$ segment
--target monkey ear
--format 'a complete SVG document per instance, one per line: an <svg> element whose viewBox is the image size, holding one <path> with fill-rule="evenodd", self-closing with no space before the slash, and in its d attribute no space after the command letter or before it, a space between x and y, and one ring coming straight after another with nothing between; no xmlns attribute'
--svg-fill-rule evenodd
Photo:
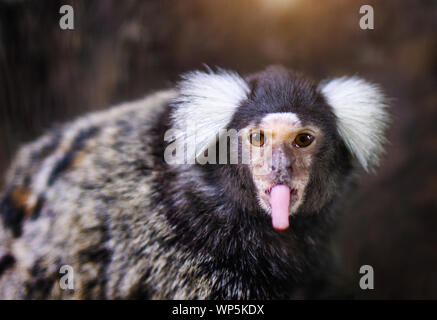
<svg viewBox="0 0 437 320"><path fill-rule="evenodd" d="M337 126L339 135L344 141L351 154L356 158L361 166L367 171L378 165L380 157L384 151L386 140L385 135L389 120L386 99L379 86L375 85L357 77L343 77L321 82L319 88L327 102L332 107L337 119Z"/></svg>
<svg viewBox="0 0 437 320"><path fill-rule="evenodd" d="M174 136L177 142L186 143L187 147L187 160L193 160L206 150L209 145L216 142L220 129L226 128L236 110L247 97L250 91L248 84L236 72L219 69L215 73L207 66L207 72L199 71L195 71L182 75L182 79L177 86L179 93L172 103L172 111L171 115L172 127L177 132ZM194 142L195 149L187 146Z"/></svg>

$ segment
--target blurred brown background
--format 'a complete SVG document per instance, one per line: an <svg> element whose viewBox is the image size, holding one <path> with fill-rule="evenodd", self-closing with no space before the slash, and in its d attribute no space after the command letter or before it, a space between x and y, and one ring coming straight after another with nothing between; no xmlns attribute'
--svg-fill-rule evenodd
<svg viewBox="0 0 437 320"><path fill-rule="evenodd" d="M346 273L358 284L360 265L373 265L375 272L375 289L360 292L363 298L437 298L437 90L437 0L382 1L360 0L268 0L150 1L128 0L38 1L0 0L0 175L3 176L10 160L19 145L36 137L56 123L65 121L91 110L105 108L114 103L138 98L155 89L171 86L181 72L202 67L203 63L234 69L242 73L255 71L269 64L282 64L305 73L316 79L341 75L358 75L381 84L392 99L393 125L390 134L391 143L384 164L376 175L366 175L360 184L359 189L349 201L338 233L339 253ZM59 27L59 8L64 4L71 4L75 11L75 31L62 31ZM372 5L375 13L375 30L359 29L359 8L366 3Z"/></svg>

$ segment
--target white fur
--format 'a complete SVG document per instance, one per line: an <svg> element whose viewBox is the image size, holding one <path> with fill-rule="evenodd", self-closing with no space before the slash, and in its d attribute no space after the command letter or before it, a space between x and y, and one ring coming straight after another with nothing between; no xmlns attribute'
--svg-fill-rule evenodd
<svg viewBox="0 0 437 320"><path fill-rule="evenodd" d="M246 99L250 90L246 82L237 73L220 69L217 73L196 71L184 75L182 80L179 84L180 95L172 102L175 109L171 116L173 123L173 128L180 132L175 135L176 143L182 143L187 142L189 145L194 143L195 147L187 150L187 159L194 159L207 149L210 144L215 142L220 129L225 128L242 101Z"/></svg>
<svg viewBox="0 0 437 320"><path fill-rule="evenodd" d="M264 124L265 123L272 121L278 120L282 120L288 122L293 126L300 125L300 120L297 114L290 112L279 112L277 113L271 113L267 114L262 120Z"/></svg>
<svg viewBox="0 0 437 320"><path fill-rule="evenodd" d="M378 164L380 157L384 150L384 146L386 141L385 132L389 119L384 95L378 86L365 81L356 77L341 77L321 84L320 89L327 101L332 107L337 118L338 131L351 153L358 161L367 172Z"/></svg>

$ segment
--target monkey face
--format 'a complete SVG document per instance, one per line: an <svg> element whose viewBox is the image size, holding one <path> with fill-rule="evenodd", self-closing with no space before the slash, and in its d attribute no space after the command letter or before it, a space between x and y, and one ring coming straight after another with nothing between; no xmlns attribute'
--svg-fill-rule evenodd
<svg viewBox="0 0 437 320"><path fill-rule="evenodd" d="M278 229L284 229L288 227L288 216L296 212L303 200L306 187L310 177L311 165L316 155L319 145L323 140L322 131L312 124L304 126L296 115L292 113L271 113L264 117L258 125L250 125L243 129L243 136L242 143L245 150L249 150L249 166L255 187L259 205L272 216L273 226Z"/></svg>
<svg viewBox="0 0 437 320"><path fill-rule="evenodd" d="M248 99L241 104L234 116L230 126L241 131L242 156L243 162L247 164L253 184L254 193L260 208L271 216L273 227L280 231L289 227L289 216L305 212L315 212L332 198L340 174L338 174L340 166L335 167L336 161L342 157L341 147L342 143L336 132L336 119L330 108L312 83L282 69L272 69L268 72L252 76L248 79L251 89ZM245 154L249 154L249 161L245 161Z"/></svg>
<svg viewBox="0 0 437 320"><path fill-rule="evenodd" d="M198 164L223 164L221 155L225 153L223 166L204 166L209 170L223 170L214 173L210 179L228 192L230 201L245 210L253 212L263 211L272 217L273 226L278 230L287 229L289 215L306 214L316 214L333 201L344 187L354 168L362 167L366 171L376 166L384 149L385 131L389 120L385 98L378 86L355 77L344 77L318 83L309 80L282 67L269 67L263 71L242 78L238 74L221 70L217 73L194 72L184 75L178 86L180 93L173 103L171 113L172 129L178 132L173 139L175 147L188 152L177 152L193 164L196 158ZM222 151L222 143L231 131L238 132L240 150L231 152ZM184 146L187 140L194 141L192 149ZM201 161L205 153L213 162ZM237 166L232 160L236 158L241 159ZM186 133L189 126L194 128Z"/></svg>

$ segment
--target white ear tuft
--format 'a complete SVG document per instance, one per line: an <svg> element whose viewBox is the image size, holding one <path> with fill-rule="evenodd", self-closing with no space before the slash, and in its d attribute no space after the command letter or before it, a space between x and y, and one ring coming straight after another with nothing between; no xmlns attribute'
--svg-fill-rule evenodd
<svg viewBox="0 0 437 320"><path fill-rule="evenodd" d="M337 119L338 132L352 154L358 161L367 172L378 164L386 142L385 133L389 120L387 109L386 99L380 88L376 85L356 77L342 77L325 82L320 85L320 89L328 103L332 107Z"/></svg>
<svg viewBox="0 0 437 320"><path fill-rule="evenodd" d="M182 80L178 85L180 93L177 98L173 101L172 105L174 109L171 117L173 126L178 132L175 137L176 141L182 142L186 141L189 144L194 142L195 147L187 151L187 159L193 160L208 148L209 144L214 143L220 130L225 128L231 120L233 115L242 102L247 98L250 91L248 84L235 72L220 69L215 73L208 68L208 72L195 71L186 74L182 76Z"/></svg>

